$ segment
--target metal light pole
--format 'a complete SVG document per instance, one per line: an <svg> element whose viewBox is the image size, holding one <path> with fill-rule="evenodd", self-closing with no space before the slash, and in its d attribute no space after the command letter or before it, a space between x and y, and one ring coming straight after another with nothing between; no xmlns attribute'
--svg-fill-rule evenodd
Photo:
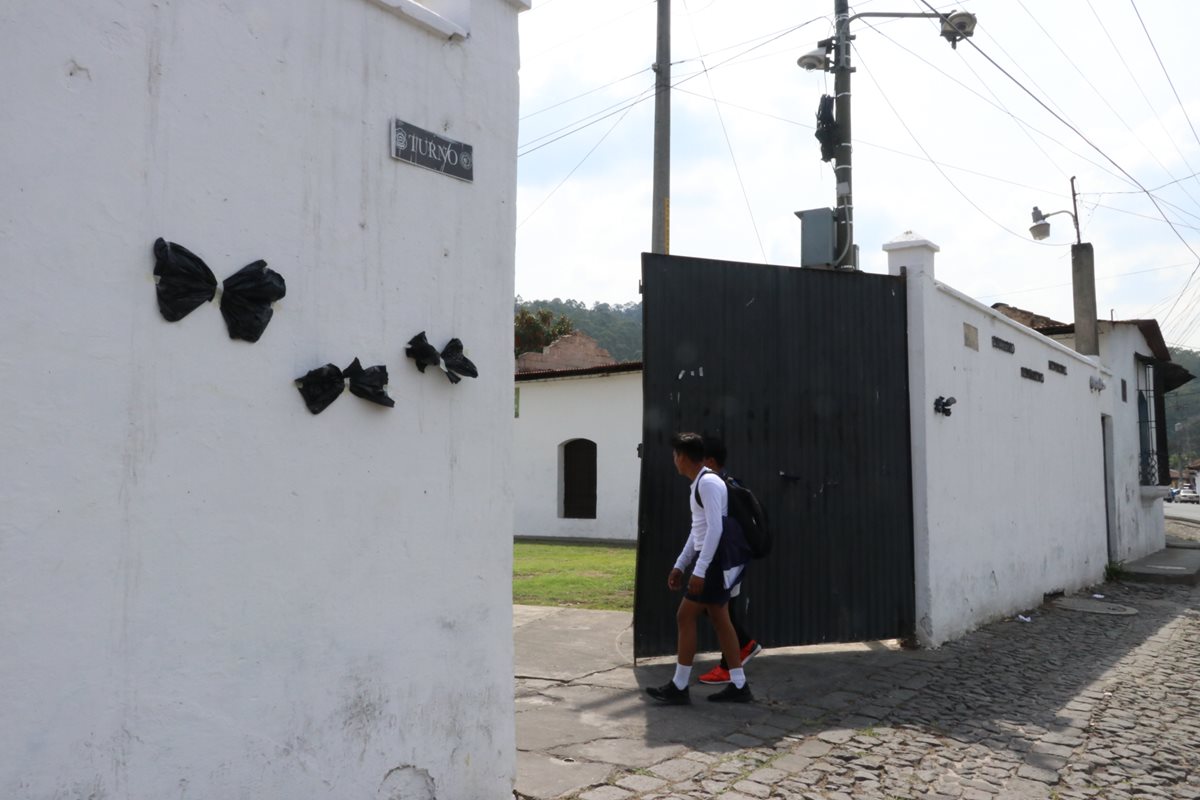
<svg viewBox="0 0 1200 800"><path fill-rule="evenodd" d="M670 139L670 84L671 36L670 32L671 10L671 0L657 0L657 52L654 67L656 79L652 211L652 236L651 253L669 254Z"/></svg>
<svg viewBox="0 0 1200 800"><path fill-rule="evenodd" d="M1071 177L1071 187L1073 211L1062 210L1045 214L1035 205L1032 213L1033 225L1029 228L1033 238L1040 241L1048 237L1050 230L1049 217L1059 214L1069 214L1072 218L1076 234L1076 243L1071 246L1075 344L1075 350L1082 355L1099 356L1099 350L1094 267L1094 252L1091 244L1081 242L1077 206L1077 196L1075 188L1075 177Z"/></svg>
<svg viewBox="0 0 1200 800"><path fill-rule="evenodd" d="M965 12L934 13L914 12L867 12L849 16L849 0L835 0L835 36L817 43L819 48L801 57L797 63L806 70L820 69L834 73L835 146L833 152L836 187L836 202L835 209L836 235L834 267L856 270L857 262L854 241L854 215L852 169L851 74L855 71L851 62L851 43L855 37L850 34L850 22L866 17L901 18L929 18L942 20L941 35L955 47L959 40L972 36L976 23L975 15Z"/></svg>

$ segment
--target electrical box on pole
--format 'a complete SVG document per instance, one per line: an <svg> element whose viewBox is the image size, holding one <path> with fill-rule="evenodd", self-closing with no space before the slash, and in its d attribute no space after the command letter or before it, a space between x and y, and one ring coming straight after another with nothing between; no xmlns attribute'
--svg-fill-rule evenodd
<svg viewBox="0 0 1200 800"><path fill-rule="evenodd" d="M794 212L801 221L801 267L831 268L835 266L836 256L835 252L837 235L834 209L827 208L818 208Z"/></svg>

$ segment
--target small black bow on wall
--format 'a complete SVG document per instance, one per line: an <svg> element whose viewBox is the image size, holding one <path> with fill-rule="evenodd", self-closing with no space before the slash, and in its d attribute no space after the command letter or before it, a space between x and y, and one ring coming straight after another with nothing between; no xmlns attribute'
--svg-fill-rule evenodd
<svg viewBox="0 0 1200 800"><path fill-rule="evenodd" d="M363 399L389 408L394 406L394 400L387 395L388 374L386 366L382 365L363 368L357 357L344 371L330 363L310 371L294 381L312 415L319 414L341 395L348 380L351 393Z"/></svg>
<svg viewBox="0 0 1200 800"><path fill-rule="evenodd" d="M414 360L419 371L424 373L426 366L435 366L443 370L452 384L460 383L462 376L478 378L478 371L474 364L464 355L462 342L457 338L451 339L440 353L428 341L423 330L409 341L405 351L406 356Z"/></svg>
<svg viewBox="0 0 1200 800"><path fill-rule="evenodd" d="M223 281L220 308L231 338L255 343L261 337L274 314L270 304L285 297L286 287L283 276L268 268L265 261L259 260L244 267ZM178 321L204 303L214 299L217 288L215 276L203 260L181 245L158 238L154 244L156 287L158 304L161 315L169 322Z"/></svg>

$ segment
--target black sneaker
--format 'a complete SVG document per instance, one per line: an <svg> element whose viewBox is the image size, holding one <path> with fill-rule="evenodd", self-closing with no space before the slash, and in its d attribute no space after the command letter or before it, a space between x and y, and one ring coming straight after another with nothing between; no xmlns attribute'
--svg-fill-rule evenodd
<svg viewBox="0 0 1200 800"><path fill-rule="evenodd" d="M648 687L645 692L653 699L665 704L677 705L690 704L690 696L688 688L679 689L673 681L669 681L661 687Z"/></svg>
<svg viewBox="0 0 1200 800"><path fill-rule="evenodd" d="M708 696L708 701L713 702L726 702L743 703L752 702L754 698L748 682L746 682L740 690L732 683L725 686L721 691Z"/></svg>

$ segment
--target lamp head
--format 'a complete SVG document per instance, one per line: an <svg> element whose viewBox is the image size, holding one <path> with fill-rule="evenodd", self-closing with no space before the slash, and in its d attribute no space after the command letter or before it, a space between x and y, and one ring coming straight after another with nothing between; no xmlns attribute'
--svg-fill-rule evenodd
<svg viewBox="0 0 1200 800"><path fill-rule="evenodd" d="M1032 219L1034 223L1030 228L1030 232L1034 240L1039 241L1046 239L1049 235L1050 229L1050 225L1045 216L1036 205L1032 211Z"/></svg>
<svg viewBox="0 0 1200 800"><path fill-rule="evenodd" d="M955 11L943 17L941 35L951 43L952 47L956 48L957 42L973 35L977 22L977 17L969 12Z"/></svg>
<svg viewBox="0 0 1200 800"><path fill-rule="evenodd" d="M797 64L802 68L808 71L819 70L825 70L829 67L827 57L826 50L822 48L817 48L803 55L797 60Z"/></svg>

